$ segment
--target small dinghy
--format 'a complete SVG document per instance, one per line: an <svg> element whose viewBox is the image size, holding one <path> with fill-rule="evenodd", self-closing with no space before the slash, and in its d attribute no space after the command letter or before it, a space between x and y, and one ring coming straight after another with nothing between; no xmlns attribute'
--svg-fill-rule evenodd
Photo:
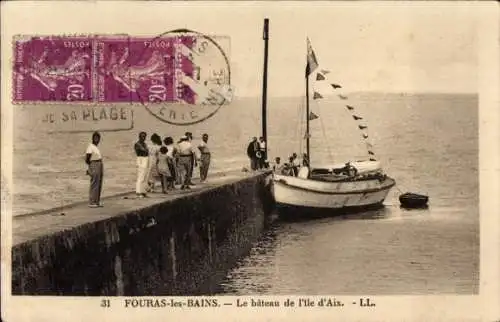
<svg viewBox="0 0 500 322"><path fill-rule="evenodd" d="M406 208L423 208L427 207L428 197L429 196L413 193L408 192L399 196L399 200L402 206Z"/></svg>

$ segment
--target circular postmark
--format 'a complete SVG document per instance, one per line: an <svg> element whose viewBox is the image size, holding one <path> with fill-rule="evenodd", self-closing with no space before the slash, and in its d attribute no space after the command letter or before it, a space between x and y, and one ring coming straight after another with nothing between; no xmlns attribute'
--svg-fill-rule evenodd
<svg viewBox="0 0 500 322"><path fill-rule="evenodd" d="M231 73L229 60L226 53L229 46L229 37L208 36L185 28L166 32L145 42L140 58L141 62L150 67L148 71L150 78L141 80L143 90L136 91L137 99L151 115L164 122L175 125L192 125L203 121L215 115L222 106L230 103L233 95L231 84Z"/></svg>

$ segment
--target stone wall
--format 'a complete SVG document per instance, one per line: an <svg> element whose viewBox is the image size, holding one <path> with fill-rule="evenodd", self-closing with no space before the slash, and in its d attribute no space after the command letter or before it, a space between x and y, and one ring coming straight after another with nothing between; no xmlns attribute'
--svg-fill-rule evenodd
<svg viewBox="0 0 500 322"><path fill-rule="evenodd" d="M203 191L197 192L141 209L132 209L108 219L83 225L16 245L12 248L12 293L16 295L82 295L91 296L190 295L215 294L217 285L241 257L248 253L252 243L259 237L270 217L273 205L267 174L260 174Z"/></svg>

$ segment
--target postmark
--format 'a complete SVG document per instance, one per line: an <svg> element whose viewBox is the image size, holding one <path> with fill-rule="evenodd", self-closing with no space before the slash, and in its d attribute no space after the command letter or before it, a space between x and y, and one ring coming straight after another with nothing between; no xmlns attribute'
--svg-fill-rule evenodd
<svg viewBox="0 0 500 322"><path fill-rule="evenodd" d="M92 37L80 36L16 36L13 41L14 53L13 84L13 100L14 104L27 103L42 103L47 102L70 103L84 103L93 101L93 44Z"/></svg>
<svg viewBox="0 0 500 322"><path fill-rule="evenodd" d="M230 66L227 54L229 50L229 37L209 37L196 32L182 29L165 33L153 38L135 37L103 37L97 40L96 46L97 72L97 98L99 103L116 103L129 102L142 104L154 116L164 122L177 125L187 125L201 122L214 115L222 105L228 105L232 98L232 90L230 84Z"/></svg>

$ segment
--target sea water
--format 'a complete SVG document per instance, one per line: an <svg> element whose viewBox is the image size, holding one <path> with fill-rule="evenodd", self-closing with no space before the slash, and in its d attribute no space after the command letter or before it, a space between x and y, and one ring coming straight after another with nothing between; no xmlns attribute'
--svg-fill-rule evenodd
<svg viewBox="0 0 500 322"><path fill-rule="evenodd" d="M362 118L361 123L355 122L343 101L333 99L313 101L310 108L319 118L311 122L311 163L341 162L368 158L366 146L357 125L367 125L368 140L385 170L397 183L387 197L384 209L348 216L298 222L278 220L253 247L251 254L240 261L219 286L219 294L370 294L477 293L479 274L478 145L478 100L476 95L419 94L380 94L359 93L350 95L348 104L355 107L354 113ZM134 108L134 129L130 131L103 133L101 149L105 161L103 196L134 190L136 172L133 145L140 131L178 138L186 131L193 132L196 140L205 132L209 134L212 154L211 172L237 170L248 166L246 147L251 137L261 134L260 98L239 98L203 123L186 127L171 125L158 121L141 106ZM85 174L84 153L91 134L49 134L37 131L37 120L30 118L29 108L16 107L14 125L14 193L13 216L87 199L89 179ZM299 98L271 98L268 103L268 137L269 159L279 156L283 161L292 153L304 152L304 101ZM430 208L425 210L404 210L399 207L398 194L408 191L428 194Z"/></svg>
<svg viewBox="0 0 500 322"><path fill-rule="evenodd" d="M311 295L332 294L383 294L387 295L406 294L478 294L479 285L478 137L477 114L477 98L473 96L423 95L414 96L389 96L365 97L358 102L362 109L359 114L368 120L369 135L374 137L375 149L389 175L396 179L397 185L388 195L383 209L345 216L293 222L280 218L254 246L249 256L242 259L219 286L218 293L239 295L260 294L307 294ZM342 136L329 136L330 133L347 133L333 118L324 120L328 141L333 144L333 149L317 151L315 155L344 154L351 142L351 137L343 141ZM429 209L407 210L400 208L398 197L400 190L424 193L430 196ZM322 115L327 107L321 107Z"/></svg>

